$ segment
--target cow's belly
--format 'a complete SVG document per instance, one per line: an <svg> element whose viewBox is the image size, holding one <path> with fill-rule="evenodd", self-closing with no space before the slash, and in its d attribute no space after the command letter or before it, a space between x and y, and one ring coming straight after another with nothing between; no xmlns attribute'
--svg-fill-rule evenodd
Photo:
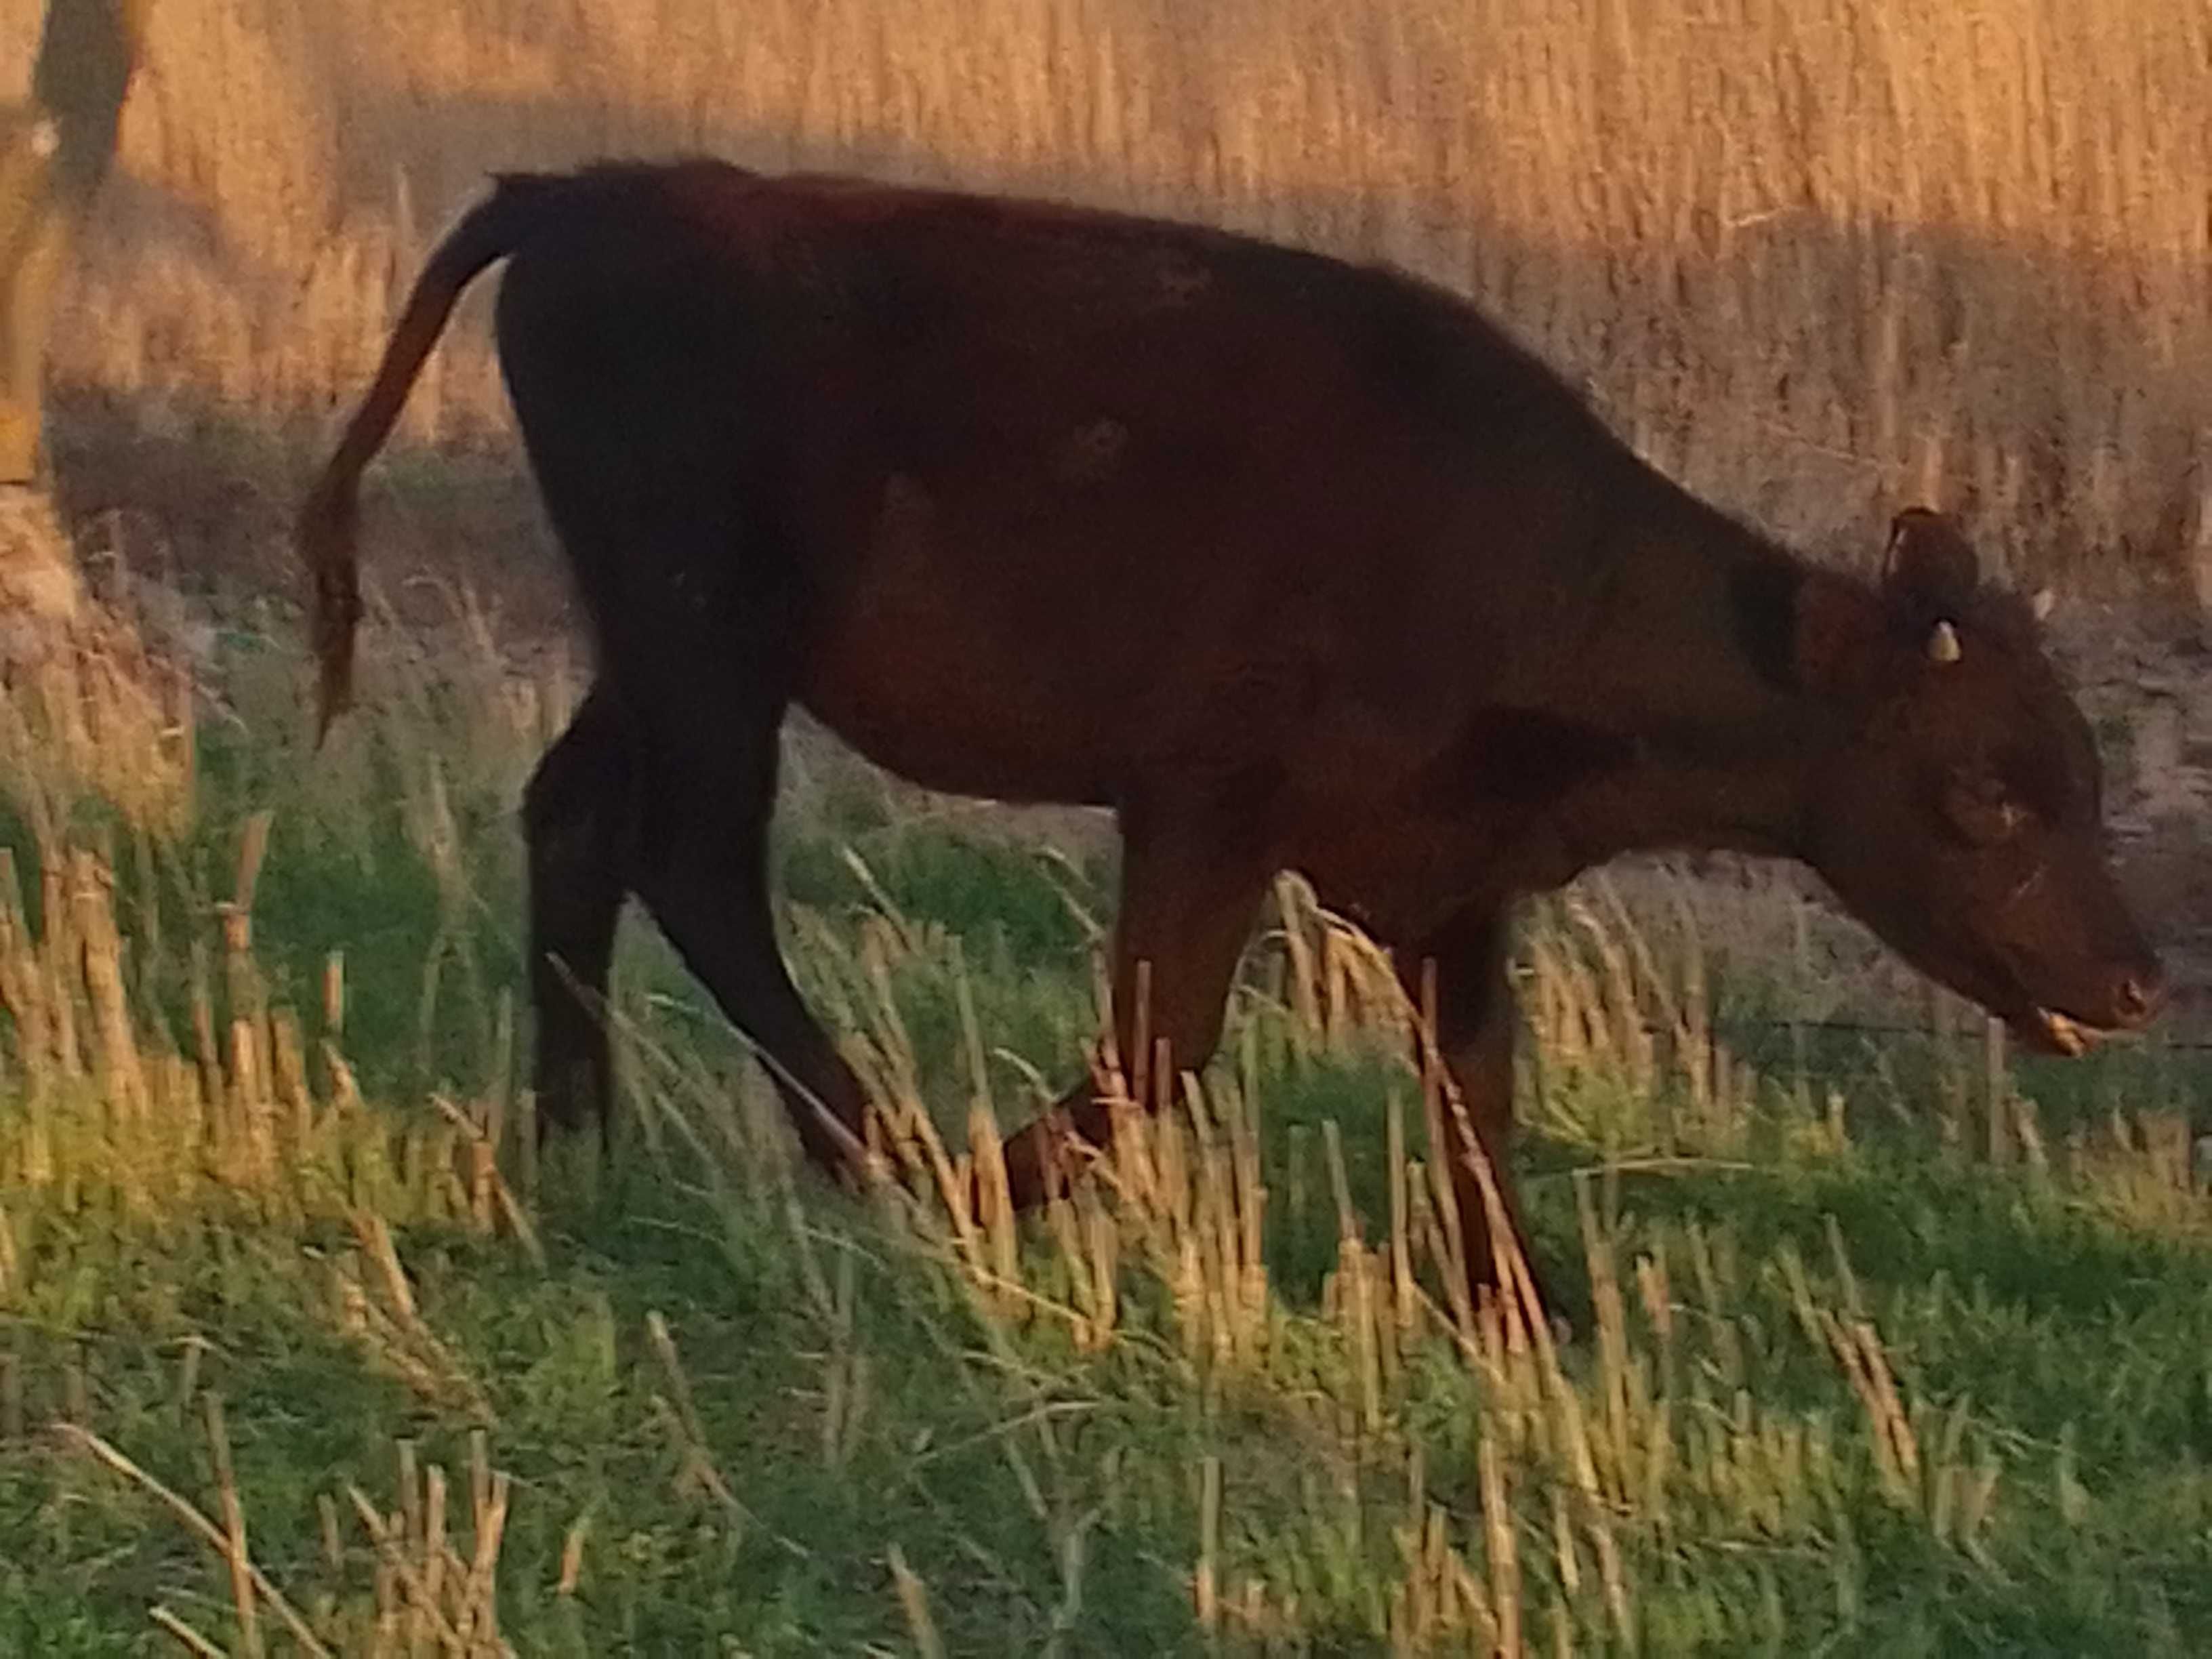
<svg viewBox="0 0 2212 1659"><path fill-rule="evenodd" d="M856 533L820 518L812 563L823 573L802 668L799 700L826 725L876 763L928 787L1009 799L1108 805L1151 785L1217 770L1240 772L1283 751L1309 714L1324 653L1313 629L1288 626L1283 594L1299 588L1278 574L1279 526L1226 514L1218 502L1198 521L1138 496L1106 494L1082 511L1011 488L923 490L896 477ZM1230 531L1200 534L1227 519Z"/></svg>
<svg viewBox="0 0 2212 1659"><path fill-rule="evenodd" d="M847 683L810 688L800 702L822 723L869 761L909 781L939 792L1020 803L1111 805L1116 798L1112 758L1088 747L1060 742L1047 723L970 703L961 689L917 675L898 687Z"/></svg>
<svg viewBox="0 0 2212 1659"><path fill-rule="evenodd" d="M811 653L799 699L814 716L870 761L913 782L943 792L1016 801L1109 805L1137 736L1109 716L1120 696L1085 657L1055 647L1054 637L979 627L949 593L902 605L881 592L831 620Z"/></svg>

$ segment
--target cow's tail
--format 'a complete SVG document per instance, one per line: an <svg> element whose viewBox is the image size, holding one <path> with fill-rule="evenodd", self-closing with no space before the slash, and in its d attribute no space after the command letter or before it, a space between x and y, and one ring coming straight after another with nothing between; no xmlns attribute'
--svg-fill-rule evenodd
<svg viewBox="0 0 2212 1659"><path fill-rule="evenodd" d="M544 203L562 179L542 175L497 174L494 193L465 216L436 249L412 289L366 396L302 507L295 527L295 544L312 578L310 639L320 668L316 741L319 747L332 722L351 702L355 630L362 612L358 587L356 538L358 484L362 471L386 439L424 361L437 341L462 290L486 267L512 252L542 216Z"/></svg>

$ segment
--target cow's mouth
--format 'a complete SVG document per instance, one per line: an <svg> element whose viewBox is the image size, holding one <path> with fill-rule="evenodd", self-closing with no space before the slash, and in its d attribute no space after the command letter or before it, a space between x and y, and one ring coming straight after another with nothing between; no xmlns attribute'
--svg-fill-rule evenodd
<svg viewBox="0 0 2212 1659"><path fill-rule="evenodd" d="M2077 1058L2129 1028L2126 1020L2085 1016L2034 999L2017 973L2006 970L2009 965L1998 963L1995 977L1998 984L2006 984L2008 993L1978 999L2001 1018L2030 1052L2058 1058Z"/></svg>
<svg viewBox="0 0 2212 1659"><path fill-rule="evenodd" d="M2061 1058L2079 1058L2112 1033L2112 1029L2033 999L2021 976L2002 960L1985 960L1974 963L1972 971L1945 976L1953 989L1965 994L2002 1021L2030 1052Z"/></svg>
<svg viewBox="0 0 2212 1659"><path fill-rule="evenodd" d="M2142 1030L2154 1017L2162 1000L2156 964L2117 978L2109 994L2086 993L2044 1000L2033 988L2042 984L2045 996L2067 980L2094 977L2089 973L2051 973L2047 964L2021 961L2011 951L1944 936L1938 929L1915 929L1901 937L1887 936L1899 953L1955 993L1976 1003L2006 1026L2027 1051L2051 1057L2076 1059L2109 1040Z"/></svg>
<svg viewBox="0 0 2212 1659"><path fill-rule="evenodd" d="M2036 1006L2026 1022L2024 1034L2035 1046L2062 1057L2073 1058L2083 1054L2111 1033L2045 1006Z"/></svg>
<svg viewBox="0 0 2212 1659"><path fill-rule="evenodd" d="M1993 951L1966 959L1966 971L1950 980L1953 988L1978 1001L2007 1026L2027 1051L2056 1058L2079 1058L2106 1041L2141 1029L2155 1011L2156 999L2139 1000L2140 1012L2124 1006L2117 995L2068 995L2063 1006L2057 998L2044 1001L2032 988L2039 979L2049 986L2050 974L2027 971L2007 952Z"/></svg>

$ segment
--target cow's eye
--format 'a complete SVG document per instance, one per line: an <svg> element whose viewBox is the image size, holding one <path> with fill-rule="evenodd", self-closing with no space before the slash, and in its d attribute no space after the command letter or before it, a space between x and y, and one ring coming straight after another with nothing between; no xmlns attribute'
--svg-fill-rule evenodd
<svg viewBox="0 0 2212 1659"><path fill-rule="evenodd" d="M1964 841L1978 847L1996 846L2010 839L2028 822L2028 811L1999 778L1985 772L1955 775L1944 790L1943 813L1954 830Z"/></svg>

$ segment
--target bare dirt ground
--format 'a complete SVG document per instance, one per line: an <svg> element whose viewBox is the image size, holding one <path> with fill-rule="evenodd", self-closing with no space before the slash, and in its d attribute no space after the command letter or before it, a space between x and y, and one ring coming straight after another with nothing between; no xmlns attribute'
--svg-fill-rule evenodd
<svg viewBox="0 0 2212 1659"><path fill-rule="evenodd" d="M2150 932L2167 957L2177 989L2171 1024L2197 1033L2212 1026L2212 636L2195 606L2171 598L2062 605L2052 623L2053 636L2099 738L2107 770L2106 815L2123 878Z"/></svg>

